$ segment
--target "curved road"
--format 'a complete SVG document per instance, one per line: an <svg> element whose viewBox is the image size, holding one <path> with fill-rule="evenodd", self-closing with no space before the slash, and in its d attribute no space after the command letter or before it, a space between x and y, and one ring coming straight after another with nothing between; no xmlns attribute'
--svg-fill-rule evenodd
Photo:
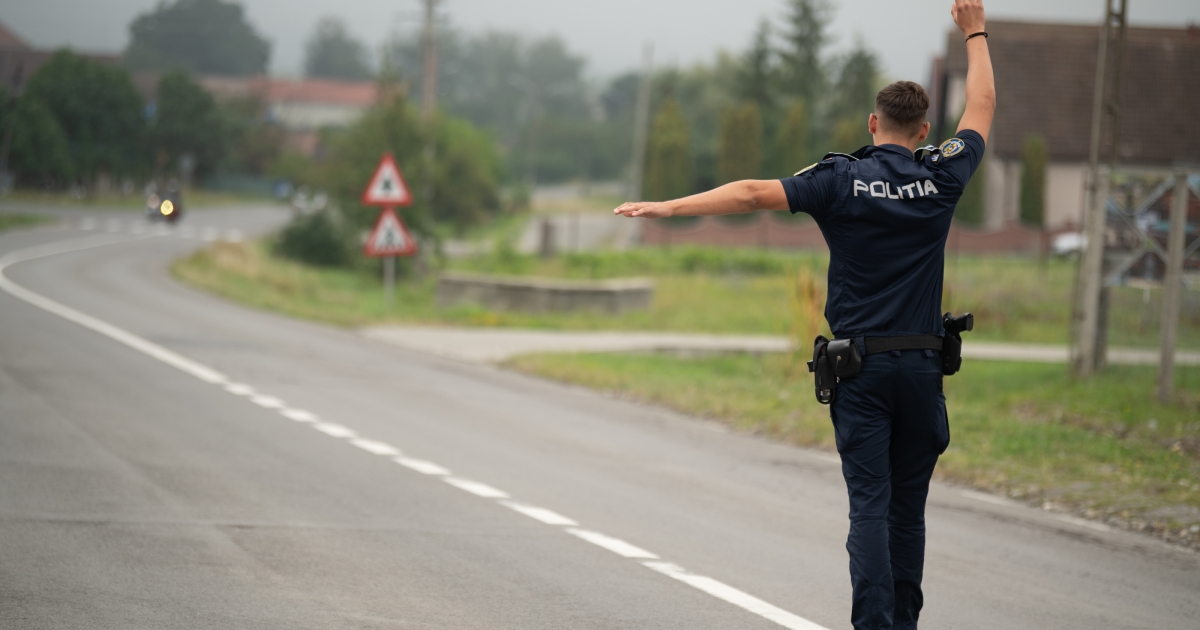
<svg viewBox="0 0 1200 630"><path fill-rule="evenodd" d="M193 212L184 231L149 231L133 214L74 213L64 225L0 234L0 427L0 628L558 628L815 629L848 627L847 502L836 458L727 432L717 425L506 372L379 345L354 334L243 308L178 285L167 276L168 262L212 238L248 235L277 226L286 216L277 209ZM936 484L931 492L924 628L1192 629L1200 625L1200 557L1153 540L950 487Z"/></svg>

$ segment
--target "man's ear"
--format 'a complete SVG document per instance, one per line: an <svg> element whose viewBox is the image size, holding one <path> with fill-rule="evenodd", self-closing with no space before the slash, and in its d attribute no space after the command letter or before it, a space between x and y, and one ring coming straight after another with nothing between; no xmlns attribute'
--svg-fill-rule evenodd
<svg viewBox="0 0 1200 630"><path fill-rule="evenodd" d="M870 113L868 120L868 127L869 133L873 136L878 133L878 124L879 120L877 115L874 113Z"/></svg>
<svg viewBox="0 0 1200 630"><path fill-rule="evenodd" d="M930 123L927 120L923 125L917 139L918 144L926 140L929 134L931 127Z"/></svg>

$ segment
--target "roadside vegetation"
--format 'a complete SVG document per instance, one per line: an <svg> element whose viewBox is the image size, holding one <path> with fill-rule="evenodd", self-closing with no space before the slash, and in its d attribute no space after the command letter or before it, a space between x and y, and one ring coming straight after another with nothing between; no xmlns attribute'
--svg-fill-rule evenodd
<svg viewBox="0 0 1200 630"><path fill-rule="evenodd" d="M1069 379L1065 366L1000 362L969 362L960 374L944 380L953 441L936 469L941 479L996 493L1048 510L1074 514L1194 546L1200 545L1200 367L1177 367L1178 405L1164 406L1153 402L1155 368L1113 366L1090 382ZM507 365L523 372L597 389L620 397L669 407L693 415L721 420L738 429L805 446L834 450L833 432L827 408L814 402L811 381L798 356L746 354L688 358L659 354L580 354L576 355L533 355L515 358Z"/></svg>
<svg viewBox="0 0 1200 630"><path fill-rule="evenodd" d="M547 259L516 253L509 240L504 240L489 254L445 261L446 269L509 275L569 278L651 277L657 282L654 303L649 311L614 316L600 313L536 314L490 311L479 307L435 308L433 271L417 276L410 260L405 263L407 274L398 284L395 306L384 309L378 261L365 261L355 251L349 254L359 262L338 268L307 265L276 255L275 241L218 245L175 263L175 273L183 280L226 297L269 310L345 326L359 326L386 322L588 330L643 330L808 336L808 326L798 324L806 308L795 300L797 280L805 274L814 279L817 295L822 296L827 256L817 252L786 252L688 247L635 249L630 251L566 254ZM976 314L976 329L970 340L1065 344L1068 340L1073 262L1065 259L1039 260L1012 256L961 256L947 257L945 309ZM1129 288L1113 289L1109 342L1114 346L1157 346L1159 324L1158 293ZM1178 346L1200 348L1200 294L1185 292Z"/></svg>
<svg viewBox="0 0 1200 630"><path fill-rule="evenodd" d="M0 232L15 228L26 227L52 222L56 219L52 217L39 215L17 214L0 214Z"/></svg>

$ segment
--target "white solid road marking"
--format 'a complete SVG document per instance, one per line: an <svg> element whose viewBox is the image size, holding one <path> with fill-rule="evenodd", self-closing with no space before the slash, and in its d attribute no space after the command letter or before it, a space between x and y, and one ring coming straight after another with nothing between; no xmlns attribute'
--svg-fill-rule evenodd
<svg viewBox="0 0 1200 630"><path fill-rule="evenodd" d="M456 487L481 497L503 499L509 498L508 493L483 483L461 478L453 477L443 477L444 481Z"/></svg>
<svg viewBox="0 0 1200 630"><path fill-rule="evenodd" d="M227 231L225 240L228 242L235 243L241 242L243 239L243 234L241 230L235 229L231 229Z"/></svg>
<svg viewBox="0 0 1200 630"><path fill-rule="evenodd" d="M202 239L209 242L216 241L218 237L218 232L217 228L209 227L208 228L204 228L202 237Z"/></svg>
<svg viewBox="0 0 1200 630"><path fill-rule="evenodd" d="M665 575L689 585L710 595L761 616L791 630L829 630L824 627L781 609L712 578L690 573L678 566L667 562L644 562L643 565Z"/></svg>
<svg viewBox="0 0 1200 630"><path fill-rule="evenodd" d="M353 430L339 424L333 423L323 422L312 425L314 429L336 438L353 438L357 437L357 433Z"/></svg>
<svg viewBox="0 0 1200 630"><path fill-rule="evenodd" d="M304 410L298 409L285 408L280 410L280 414L289 419L299 422L316 423L319 419L316 415Z"/></svg>
<svg viewBox="0 0 1200 630"><path fill-rule="evenodd" d="M376 455L392 456L396 456L400 454L400 450L386 443L374 440L363 438L351 439L351 444Z"/></svg>
<svg viewBox="0 0 1200 630"><path fill-rule="evenodd" d="M593 531L574 528L569 528L567 532L595 545L627 558L640 559L659 559L657 555L619 539L615 538Z"/></svg>
<svg viewBox="0 0 1200 630"><path fill-rule="evenodd" d="M96 228L96 222L93 218L85 218L81 221L79 226L81 230L92 230Z"/></svg>
<svg viewBox="0 0 1200 630"><path fill-rule="evenodd" d="M523 504L512 501L502 500L501 504L511 509L548 525L576 527L580 524L572 519L561 515L548 509Z"/></svg>
<svg viewBox="0 0 1200 630"><path fill-rule="evenodd" d="M335 438L349 438L356 446L377 454L390 455L400 452L386 443L358 438L356 431L338 424L318 421L316 416L303 410L283 408L282 401L274 397L256 394L254 388L246 384L233 382L225 375L112 325L42 296L10 281L3 272L6 268L16 263L43 257L125 242L102 236L93 236L13 252L0 259L0 289L19 299L85 327L208 383L221 386L234 395L249 396L255 404L278 409L281 415L302 422L313 422L312 427ZM673 564L662 562L643 562L647 567L792 630L828 630L709 577L692 574ZM499 501L506 507L547 524L569 526L568 533L626 558L656 560L659 556L624 541L593 531L575 528L576 522L549 510L508 501ZM397 456L392 460L422 474L442 476L447 483L481 497L495 499L509 499L508 493L479 482L448 476L449 470L431 462Z"/></svg>
<svg viewBox="0 0 1200 630"><path fill-rule="evenodd" d="M402 457L403 456L392 459L397 463L417 472L428 475L438 475L443 476L452 474L450 470L434 463L424 460Z"/></svg>
<svg viewBox="0 0 1200 630"><path fill-rule="evenodd" d="M110 219L107 223L107 231L111 233L118 232L120 231L120 222L115 219Z"/></svg>

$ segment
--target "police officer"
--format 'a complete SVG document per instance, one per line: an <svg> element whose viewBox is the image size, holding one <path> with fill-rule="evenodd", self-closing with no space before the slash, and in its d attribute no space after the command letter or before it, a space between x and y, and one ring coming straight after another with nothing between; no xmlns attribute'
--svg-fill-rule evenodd
<svg viewBox="0 0 1200 630"><path fill-rule="evenodd" d="M995 92L981 0L954 0L950 13L964 36L968 59L965 112L955 135L936 150L913 153L929 134L927 94L918 84L902 80L881 89L867 123L875 143L850 155L832 154L788 179L735 182L701 194L671 201L625 203L613 213L644 218L727 214L786 208L813 216L830 248L826 318L836 338L852 339L863 357L860 374L839 381L830 410L850 501L850 530L847 543L853 592L852 623L857 630L915 629L923 601L921 586L925 540L924 511L929 484L936 461L950 441L943 393L939 340L944 334L941 306L945 243L956 203L983 156L995 106Z"/></svg>

